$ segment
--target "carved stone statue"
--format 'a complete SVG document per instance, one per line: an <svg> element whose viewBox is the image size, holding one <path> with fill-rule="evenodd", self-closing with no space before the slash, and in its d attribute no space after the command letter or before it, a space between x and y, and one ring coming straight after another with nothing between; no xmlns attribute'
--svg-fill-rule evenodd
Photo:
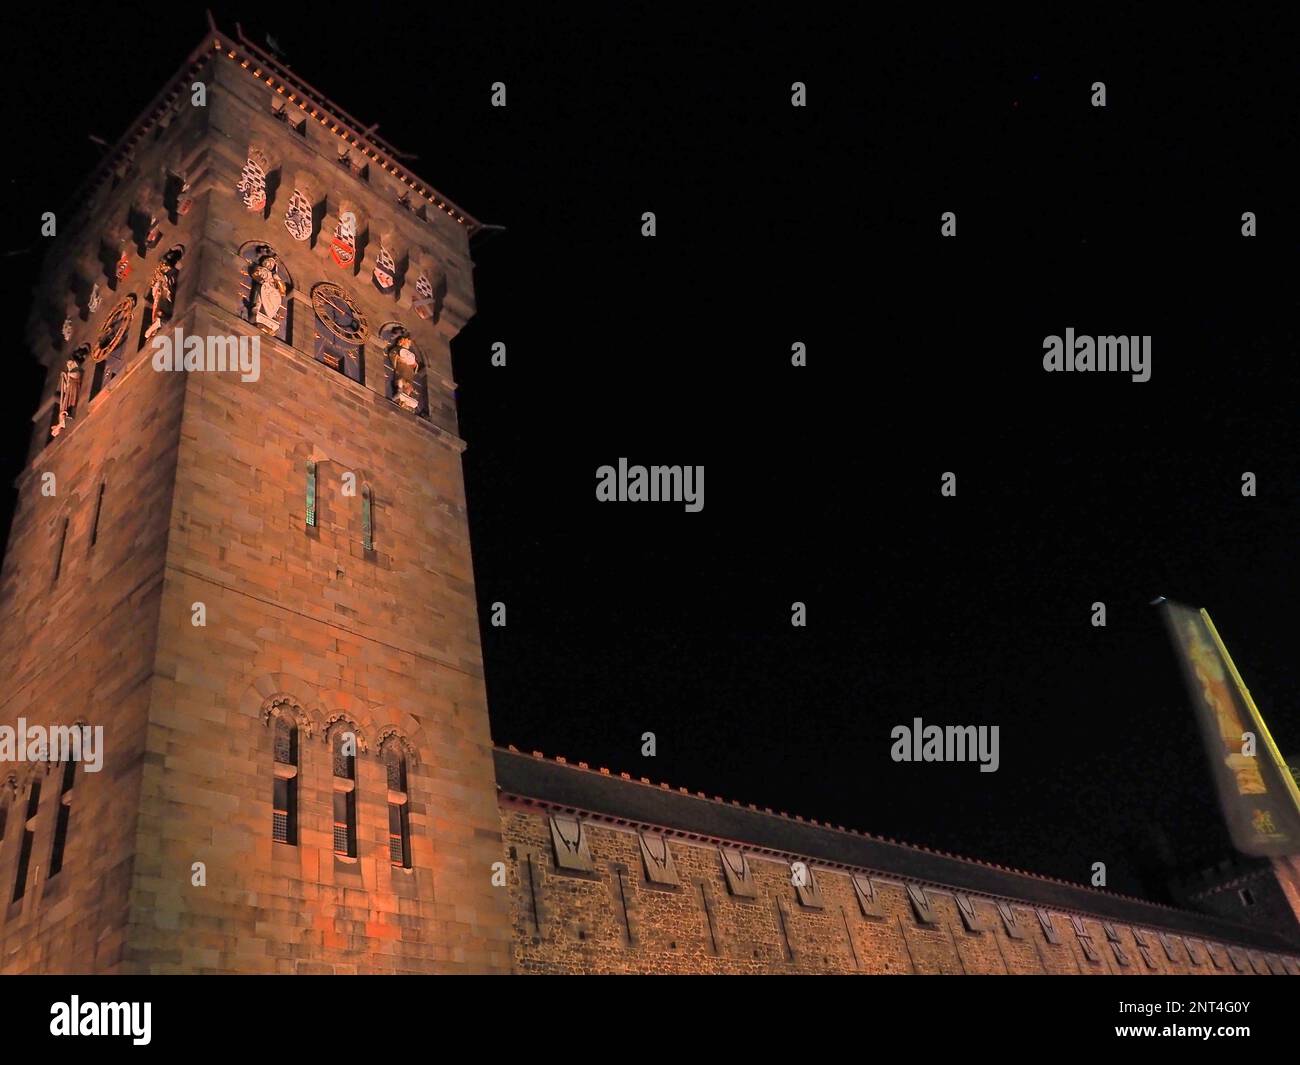
<svg viewBox="0 0 1300 1065"><path fill-rule="evenodd" d="M420 413L424 405L424 384L421 378L422 369L419 358L408 335L398 334L386 353L392 374L392 398L400 407L414 414Z"/></svg>
<svg viewBox="0 0 1300 1065"><path fill-rule="evenodd" d="M422 405L418 387L414 382L405 378L399 378L396 385L395 400L399 406L412 413L418 413Z"/></svg>
<svg viewBox="0 0 1300 1065"><path fill-rule="evenodd" d="M145 332L145 338L151 338L172 315L179 269L179 263L184 251L183 246L177 245L165 253L151 278L150 291L152 304L151 311L151 321Z"/></svg>
<svg viewBox="0 0 1300 1065"><path fill-rule="evenodd" d="M274 254L264 254L249 271L252 281L251 301L256 323L263 332L274 336L280 329L280 315L287 288L277 269L277 261Z"/></svg>
<svg viewBox="0 0 1300 1065"><path fill-rule="evenodd" d="M57 421L51 428L51 437L57 437L65 429L68 418L75 417L83 374L82 364L90 353L89 345L82 345L71 353L59 377L59 413Z"/></svg>

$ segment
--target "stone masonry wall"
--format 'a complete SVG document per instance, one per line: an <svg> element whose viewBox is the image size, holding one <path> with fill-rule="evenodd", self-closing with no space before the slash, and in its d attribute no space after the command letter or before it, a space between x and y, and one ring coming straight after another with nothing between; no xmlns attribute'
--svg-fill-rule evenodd
<svg viewBox="0 0 1300 1065"><path fill-rule="evenodd" d="M800 905L788 861L751 852L747 855L757 887L757 898L738 898L729 893L717 845L675 838L668 842L681 885L671 889L648 883L636 830L588 820L583 824L594 867L591 873L558 871L547 813L503 797L500 818L506 847L516 972L528 974L567 973L702 973L1051 974L1231 973L1238 970L1221 947L1211 956L1198 949L1200 965L1193 965L1181 937L1171 943L1177 961L1170 961L1154 929L1145 931L1148 943L1145 957L1131 927L1112 925L1128 964L1119 962L1101 919L1082 918L1099 958L1089 960L1067 915L1054 913L1053 923L1059 943L1049 942L1031 905L1016 902L1012 909L1024 938L1009 936L993 899L972 898L980 932L967 931L953 894L933 885L927 892L936 923L919 923L902 882L875 875L881 917L864 917L847 871L811 866L822 894L821 910Z"/></svg>

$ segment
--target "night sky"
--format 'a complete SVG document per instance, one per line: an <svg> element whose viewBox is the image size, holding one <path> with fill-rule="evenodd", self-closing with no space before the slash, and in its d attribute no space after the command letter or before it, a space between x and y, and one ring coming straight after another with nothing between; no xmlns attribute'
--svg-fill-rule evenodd
<svg viewBox="0 0 1300 1065"><path fill-rule="evenodd" d="M507 228L476 247L479 314L453 345L493 739L1078 882L1104 860L1113 889L1160 898L1169 872L1219 860L1230 849L1176 663L1151 600L1159 594L1209 609L1284 753L1300 753L1297 706L1298 350L1295 65L1278 26L1213 25L1190 13L1174 38L1110 25L1096 42L1058 26L932 24L919 32L807 13L703 22L656 5L632 14L474 15L454 7L362 6L353 21L306 6L215 6L218 23L261 42L269 30L295 71L416 159L411 168L482 221ZM89 134L113 144L204 34L202 15L171 6L124 5L92 13L11 12L0 71L15 148L6 169L5 271L14 322L24 321L41 245L39 213L58 209L101 155ZM1043 372L1043 338L1070 328L1081 334L1151 334L1153 378ZM890 729L920 716L928 724L998 724L1002 766L892 763ZM705 466L705 506L597 503L594 471L618 461ZM0 437L5 530L41 380L28 352L9 350ZM939 238L940 214L957 212L957 240ZM494 601L507 603L506 629L485 625ZM489 107L491 82L507 83L508 108ZM809 107L790 107L792 81L807 82ZM1257 212L1260 236L1240 237L1244 210ZM940 498L942 472L958 474L957 498ZM808 344L808 367L790 367L792 342ZM790 626L793 601L807 603L808 628ZM1106 82L1108 107L1089 106L1093 81ZM639 235L645 210L657 212L658 237ZM1242 472L1257 474L1258 498L1240 495ZM488 364L496 340L508 344L508 366ZM657 734L657 758L640 756L644 731ZM1107 604L1107 627L1090 625L1092 602Z"/></svg>

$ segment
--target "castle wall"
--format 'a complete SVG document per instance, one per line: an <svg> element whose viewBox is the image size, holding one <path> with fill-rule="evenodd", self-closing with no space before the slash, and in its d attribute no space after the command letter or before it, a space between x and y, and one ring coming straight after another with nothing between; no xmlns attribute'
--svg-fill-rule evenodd
<svg viewBox="0 0 1300 1065"><path fill-rule="evenodd" d="M1300 942L1293 932L1281 934L895 843L610 773L511 750L495 750L502 837L505 848L515 971L523 974L616 973L1052 974L1085 975L1300 973Z"/></svg>
<svg viewBox="0 0 1300 1065"><path fill-rule="evenodd" d="M1181 963L1169 962L1153 936L1152 969L1142 959L1131 928L1116 929L1130 965L1118 964L1099 919L1084 919L1100 960L1088 961L1066 916L1054 917L1060 943L1048 943L1031 906L1014 906L1025 939L1009 939L992 899L972 899L982 932L966 931L952 893L929 891L935 925L919 924L903 885L877 878L881 916L864 917L847 872L811 866L823 896L821 908L802 906L792 885L790 864L778 859L747 854L757 889L756 898L739 898L729 893L717 846L674 840L668 842L682 883L677 889L648 883L635 830L590 825L586 828L596 869L590 876L556 870L547 816L506 807L502 811L502 830L507 849L516 971L521 973L764 974L1023 974L1208 973L1216 970L1206 964L1195 968L1180 950ZM534 912L534 890L541 906Z"/></svg>

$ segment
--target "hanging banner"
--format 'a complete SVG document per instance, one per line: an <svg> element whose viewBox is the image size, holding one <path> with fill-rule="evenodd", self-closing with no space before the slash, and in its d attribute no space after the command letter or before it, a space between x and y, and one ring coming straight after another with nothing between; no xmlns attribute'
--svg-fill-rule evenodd
<svg viewBox="0 0 1300 1065"><path fill-rule="evenodd" d="M1220 804L1234 844L1241 852L1262 857L1300 853L1300 793L1207 612L1166 601L1162 606L1206 746Z"/></svg>

